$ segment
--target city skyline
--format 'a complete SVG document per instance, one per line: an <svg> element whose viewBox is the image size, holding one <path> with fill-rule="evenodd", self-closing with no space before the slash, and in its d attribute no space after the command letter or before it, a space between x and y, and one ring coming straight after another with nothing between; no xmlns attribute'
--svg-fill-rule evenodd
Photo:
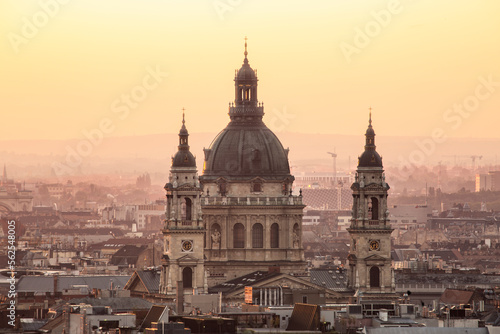
<svg viewBox="0 0 500 334"><path fill-rule="evenodd" d="M1 84L0 103L5 119L0 126L0 140L40 139L47 140L83 139L95 129L100 129L106 137L177 133L181 109L185 107L191 134L220 131L227 123L227 103L233 100L233 72L242 64L244 37L248 37L248 57L259 78L259 101L264 102L266 124L275 131L349 135L357 135L364 132L369 107L372 107L377 133L386 136L451 137L497 139L495 106L500 102L500 73L495 61L500 54L500 47L490 39L500 26L494 15L500 8L500 4L485 1L477 2L376 1L351 3L322 1L314 4L278 1L273 3L217 0L189 5L179 2L109 2L52 0L37 2L8 1L0 5L5 24L0 31L5 36L2 50L4 79Z"/></svg>

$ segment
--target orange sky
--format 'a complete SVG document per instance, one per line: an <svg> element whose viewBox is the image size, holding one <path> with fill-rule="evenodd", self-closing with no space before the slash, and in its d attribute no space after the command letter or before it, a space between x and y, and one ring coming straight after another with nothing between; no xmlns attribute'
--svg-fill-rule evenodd
<svg viewBox="0 0 500 334"><path fill-rule="evenodd" d="M343 134L362 134L366 128L369 106L373 106L374 124L377 134L429 136L437 129L447 136L500 138L498 129L500 97L500 45L498 41L500 0L415 0L361 1L329 0L308 2L287 0L190 0L2 0L0 4L0 108L1 112L0 139L56 139L83 138L83 132L101 128L107 136L119 136L178 132L181 108L185 106L189 132L218 132L228 123L227 104L234 98L233 78L243 59L243 38L247 35L250 65L259 71L259 100L265 103L265 122L276 131ZM136 97L127 104L126 97L132 94Z"/></svg>

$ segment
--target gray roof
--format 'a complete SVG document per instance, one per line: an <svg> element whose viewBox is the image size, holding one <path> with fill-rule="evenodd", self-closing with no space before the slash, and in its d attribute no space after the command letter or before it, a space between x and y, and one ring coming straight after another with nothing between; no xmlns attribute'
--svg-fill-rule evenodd
<svg viewBox="0 0 500 334"><path fill-rule="evenodd" d="M139 277L142 281L149 292L150 293L158 293L159 291L160 279L160 275L161 275L160 271L153 270L149 270L147 271L136 271Z"/></svg>
<svg viewBox="0 0 500 334"><path fill-rule="evenodd" d="M90 291L94 288L104 290L109 289L111 281L113 283L113 287L124 287L130 276L106 275L101 276L58 276L58 290L60 291L71 288L76 285L86 285ZM42 295L48 292L54 293L54 276L22 276L17 283L17 292L33 292Z"/></svg>
<svg viewBox="0 0 500 334"><path fill-rule="evenodd" d="M335 269L310 269L310 281L315 284L334 291L347 291L351 290L347 287L347 270Z"/></svg>
<svg viewBox="0 0 500 334"><path fill-rule="evenodd" d="M46 319L42 320L40 320L29 318L21 318L20 321L21 327L23 331L23 332L36 331L46 324L47 320Z"/></svg>
<svg viewBox="0 0 500 334"><path fill-rule="evenodd" d="M462 333L467 334L488 334L489 332L487 328L479 328L439 327L393 327L389 328L367 328L367 334L406 334L404 333L413 334L458 334Z"/></svg>
<svg viewBox="0 0 500 334"><path fill-rule="evenodd" d="M101 298L96 298L86 297L84 298L80 298L72 299L67 303L77 305L82 304L87 304L93 306L109 306L115 312L123 312L137 310L149 310L153 304L145 299L133 297L123 297Z"/></svg>

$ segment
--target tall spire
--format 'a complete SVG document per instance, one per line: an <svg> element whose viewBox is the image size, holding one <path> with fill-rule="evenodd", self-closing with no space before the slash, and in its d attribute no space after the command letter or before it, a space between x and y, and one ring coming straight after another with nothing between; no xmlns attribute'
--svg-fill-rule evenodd
<svg viewBox="0 0 500 334"><path fill-rule="evenodd" d="M245 55L244 62L246 64L248 64L248 60L247 57L248 53L247 48L247 38L245 35L245 46L244 57Z"/></svg>
<svg viewBox="0 0 500 334"><path fill-rule="evenodd" d="M189 149L188 138L189 134L187 129L185 125L185 108L182 108L183 113L182 114L182 125L179 134L179 140L178 151L172 160L172 167L196 167L195 159Z"/></svg>
<svg viewBox="0 0 500 334"><path fill-rule="evenodd" d="M372 109L373 108L369 107L369 124L365 135L366 137L366 142L365 149L370 149L374 150L375 148L375 142L374 137L375 139L375 133L372 126Z"/></svg>
<svg viewBox="0 0 500 334"><path fill-rule="evenodd" d="M4 164L4 167L2 180L3 182L7 182L7 177L6 164Z"/></svg>
<svg viewBox="0 0 500 334"><path fill-rule="evenodd" d="M188 137L189 135L187 129L185 125L185 108L182 108L183 113L182 114L182 125L179 134L179 149L189 149L188 142Z"/></svg>
<svg viewBox="0 0 500 334"><path fill-rule="evenodd" d="M376 152L375 137L375 132L372 125L372 109L370 106L369 111L369 124L365 134L366 139L365 146L365 150L359 158L358 167L382 167L382 161L380 155Z"/></svg>

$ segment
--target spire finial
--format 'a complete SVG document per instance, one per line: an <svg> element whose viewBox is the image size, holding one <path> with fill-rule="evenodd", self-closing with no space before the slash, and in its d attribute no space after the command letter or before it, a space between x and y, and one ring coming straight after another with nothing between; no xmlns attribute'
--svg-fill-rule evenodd
<svg viewBox="0 0 500 334"><path fill-rule="evenodd" d="M247 38L245 35L245 49L244 54L246 60L247 58L248 53L247 50Z"/></svg>
<svg viewBox="0 0 500 334"><path fill-rule="evenodd" d="M182 123L184 126L185 122L185 109L183 106L182 111L183 111L182 118Z"/></svg>
<svg viewBox="0 0 500 334"><path fill-rule="evenodd" d="M369 126L371 126L372 122L371 116L372 114L372 108L370 105L369 110Z"/></svg>

